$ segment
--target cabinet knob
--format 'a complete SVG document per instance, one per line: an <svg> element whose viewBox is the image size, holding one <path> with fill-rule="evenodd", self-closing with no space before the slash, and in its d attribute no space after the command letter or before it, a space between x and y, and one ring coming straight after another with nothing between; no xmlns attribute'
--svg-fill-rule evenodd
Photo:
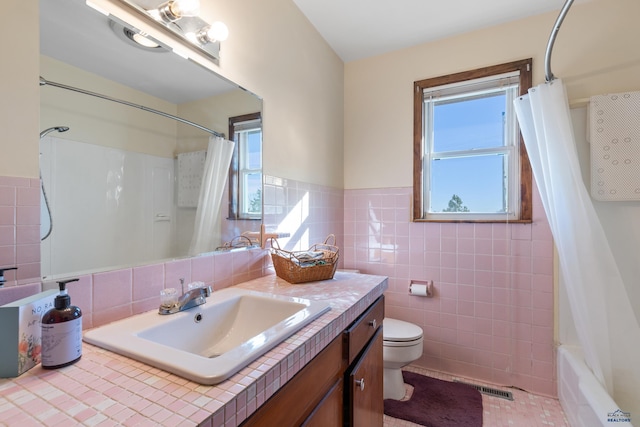
<svg viewBox="0 0 640 427"><path fill-rule="evenodd" d="M361 391L364 391L365 387L365 379L363 378L359 380L355 380L355 383L356 387L359 387Z"/></svg>
<svg viewBox="0 0 640 427"><path fill-rule="evenodd" d="M376 319L374 319L369 322L370 327L371 325L374 330L377 326L377 323Z"/></svg>

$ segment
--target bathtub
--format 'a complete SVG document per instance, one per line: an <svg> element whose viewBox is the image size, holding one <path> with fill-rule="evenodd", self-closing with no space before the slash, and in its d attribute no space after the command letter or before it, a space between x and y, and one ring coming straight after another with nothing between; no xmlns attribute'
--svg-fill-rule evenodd
<svg viewBox="0 0 640 427"><path fill-rule="evenodd" d="M593 427L608 426L633 427L632 421L627 421L630 417L620 410L618 406L601 385L584 362L581 349L575 346L567 345L561 345L558 349L558 391L559 399L571 427ZM640 415L635 413L636 417Z"/></svg>

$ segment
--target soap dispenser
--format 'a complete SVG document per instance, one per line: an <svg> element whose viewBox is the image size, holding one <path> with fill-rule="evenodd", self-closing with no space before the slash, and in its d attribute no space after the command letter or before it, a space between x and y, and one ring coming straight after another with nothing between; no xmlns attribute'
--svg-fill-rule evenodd
<svg viewBox="0 0 640 427"><path fill-rule="evenodd" d="M71 300L66 289L67 283L80 280L76 278L58 282L60 292L54 301L54 307L45 313L42 318L42 336L41 341L42 345L41 362L44 369L55 369L75 363L81 358L82 350L82 314L79 308L71 305Z"/></svg>

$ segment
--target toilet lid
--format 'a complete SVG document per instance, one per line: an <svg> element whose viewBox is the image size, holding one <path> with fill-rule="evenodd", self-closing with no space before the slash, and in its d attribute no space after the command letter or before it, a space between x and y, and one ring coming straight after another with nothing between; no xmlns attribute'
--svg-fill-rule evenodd
<svg viewBox="0 0 640 427"><path fill-rule="evenodd" d="M383 318L383 341L389 341L400 342L413 341L422 338L423 334L423 330L417 325L407 322L390 318Z"/></svg>

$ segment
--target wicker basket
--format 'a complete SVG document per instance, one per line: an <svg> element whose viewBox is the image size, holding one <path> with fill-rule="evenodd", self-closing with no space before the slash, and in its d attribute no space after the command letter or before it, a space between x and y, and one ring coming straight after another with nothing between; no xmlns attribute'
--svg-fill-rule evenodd
<svg viewBox="0 0 640 427"><path fill-rule="evenodd" d="M276 239L271 239L271 254L272 260L277 276L293 284L332 279L337 268L339 256L339 250L335 243L335 236L331 233L322 244L315 244L307 251L288 251L281 249ZM309 258L309 253L313 253L317 257ZM330 239L333 239L333 244L329 244Z"/></svg>

